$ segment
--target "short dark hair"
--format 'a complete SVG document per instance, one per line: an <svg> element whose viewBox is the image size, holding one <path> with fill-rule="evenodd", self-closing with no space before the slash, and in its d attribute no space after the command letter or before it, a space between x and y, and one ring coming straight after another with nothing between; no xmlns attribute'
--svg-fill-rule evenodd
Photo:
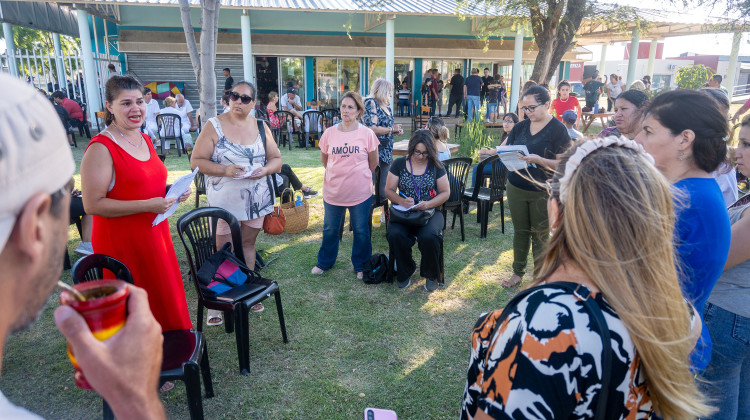
<svg viewBox="0 0 750 420"><path fill-rule="evenodd" d="M549 90L542 86L538 85L534 85L525 90L522 96L523 97L529 96L533 96L536 101L541 104L545 103L550 101L550 97Z"/></svg>
<svg viewBox="0 0 750 420"><path fill-rule="evenodd" d="M457 68L453 71L456 73L460 73L461 71L461 69L459 68Z"/></svg>
<svg viewBox="0 0 750 420"><path fill-rule="evenodd" d="M704 88L698 91L701 92L709 96L717 102L720 107L720 112L728 114L730 106L729 98L724 92L718 89Z"/></svg>
<svg viewBox="0 0 750 420"><path fill-rule="evenodd" d="M143 87L143 94L145 95L151 93L152 93L151 89L147 87Z"/></svg>
<svg viewBox="0 0 750 420"><path fill-rule="evenodd" d="M225 72L231 73L230 69L229 68L225 68L221 71L227 71Z"/></svg>
<svg viewBox="0 0 750 420"><path fill-rule="evenodd" d="M116 70L114 65L115 64L109 63L107 67L108 67L109 70L114 70L112 71Z"/></svg>
<svg viewBox="0 0 750 420"><path fill-rule="evenodd" d="M489 71L489 68L486 68L485 66L484 70Z"/></svg>
<svg viewBox="0 0 750 420"><path fill-rule="evenodd" d="M51 96L54 100L54 98L59 99L64 99L67 97L63 91L58 90L54 92L53 92Z"/></svg>
<svg viewBox="0 0 750 420"><path fill-rule="evenodd" d="M660 94L654 98L648 110L647 114L652 116L675 135L681 133L685 130L691 130L696 134L692 146L693 158L699 168L709 173L715 171L725 159L727 154L727 146L725 140L728 136L728 127L726 115L722 115L715 101L707 99L706 95L697 91L680 89Z"/></svg>
<svg viewBox="0 0 750 420"><path fill-rule="evenodd" d="M511 112L509 113L508 113L503 116L503 121L506 117L510 117L512 119L514 123L518 123L519 122L519 118L515 113Z"/></svg>
<svg viewBox="0 0 750 420"><path fill-rule="evenodd" d="M721 83L723 81L723 77L721 75L715 74L717 75L713 75L712 79L718 83Z"/></svg>

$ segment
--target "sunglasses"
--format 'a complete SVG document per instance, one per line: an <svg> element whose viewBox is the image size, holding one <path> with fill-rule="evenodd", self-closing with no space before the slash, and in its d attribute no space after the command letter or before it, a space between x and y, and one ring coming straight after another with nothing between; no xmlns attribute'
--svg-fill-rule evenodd
<svg viewBox="0 0 750 420"><path fill-rule="evenodd" d="M521 107L521 110L525 113L533 113L536 109L545 104L536 104L538 105L525 106Z"/></svg>
<svg viewBox="0 0 750 420"><path fill-rule="evenodd" d="M231 100L235 101L240 100L244 104L248 104L254 100L255 99L251 96L247 95L240 95L239 93L235 92L231 92L229 96Z"/></svg>

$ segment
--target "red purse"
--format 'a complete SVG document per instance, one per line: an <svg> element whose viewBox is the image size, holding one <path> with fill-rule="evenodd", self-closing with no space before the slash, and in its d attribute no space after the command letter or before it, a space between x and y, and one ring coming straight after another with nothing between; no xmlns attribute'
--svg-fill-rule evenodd
<svg viewBox="0 0 750 420"><path fill-rule="evenodd" d="M279 206L274 206L273 210L270 214L265 215L263 225L263 229L266 234L273 235L279 235L283 233L285 229L286 220L282 210Z"/></svg>

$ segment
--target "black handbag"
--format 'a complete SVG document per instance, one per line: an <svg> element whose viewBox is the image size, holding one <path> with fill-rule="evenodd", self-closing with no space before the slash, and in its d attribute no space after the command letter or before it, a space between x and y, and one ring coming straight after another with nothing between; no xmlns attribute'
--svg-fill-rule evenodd
<svg viewBox="0 0 750 420"><path fill-rule="evenodd" d="M433 215L435 210L434 208L426 210L411 210L405 211L394 208L394 205L390 205L389 209L390 211L390 217L389 222L415 226L425 226Z"/></svg>

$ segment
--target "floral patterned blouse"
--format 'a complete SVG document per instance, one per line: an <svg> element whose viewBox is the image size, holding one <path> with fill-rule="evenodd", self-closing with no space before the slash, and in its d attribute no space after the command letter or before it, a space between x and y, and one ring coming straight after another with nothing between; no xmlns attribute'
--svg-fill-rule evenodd
<svg viewBox="0 0 750 420"><path fill-rule="evenodd" d="M266 110L268 117L268 121L271 128L278 129L280 125L278 117L277 117L272 109L268 106L267 106Z"/></svg>
<svg viewBox="0 0 750 420"><path fill-rule="evenodd" d="M364 102L365 110L363 117L363 124L369 127L383 127L388 128L393 127L394 123L393 113L390 106L387 107L388 113L380 106L374 98L367 98ZM380 143L379 148L379 161L389 164L392 162L393 154L393 133L377 136Z"/></svg>

